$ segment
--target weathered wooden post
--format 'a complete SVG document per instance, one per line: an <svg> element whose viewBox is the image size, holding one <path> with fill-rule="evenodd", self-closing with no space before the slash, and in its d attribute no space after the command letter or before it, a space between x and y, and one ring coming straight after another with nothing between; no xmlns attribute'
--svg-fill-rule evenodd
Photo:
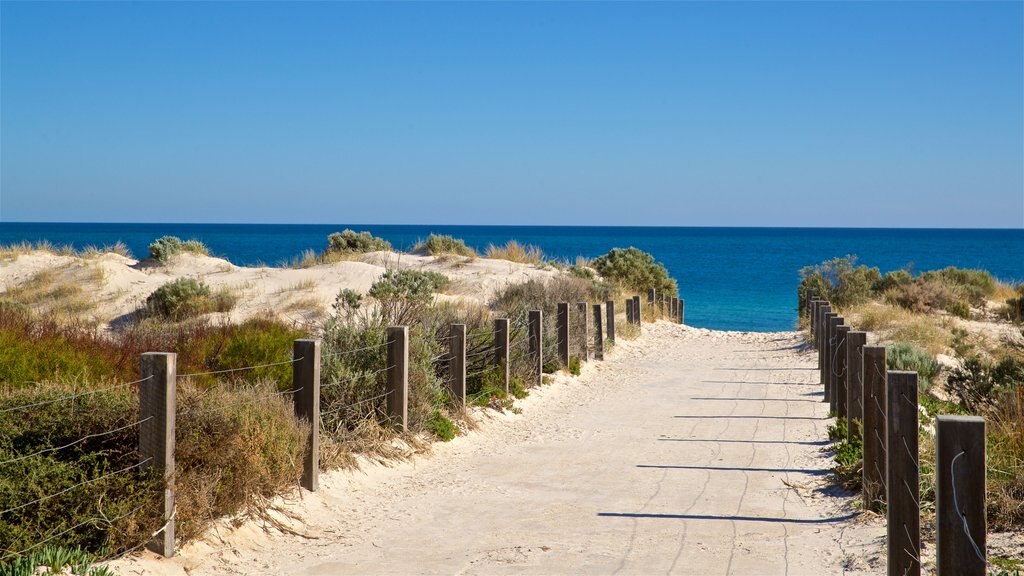
<svg viewBox="0 0 1024 576"><path fill-rule="evenodd" d="M635 323L639 328L642 324L642 311L639 294L633 297L633 301L634 317Z"/></svg>
<svg viewBox="0 0 1024 576"><path fill-rule="evenodd" d="M319 466L320 394L321 340L300 339L293 342L293 382L292 393L295 417L307 423L310 429L306 441L305 457L300 485L311 492L318 490Z"/></svg>
<svg viewBox="0 0 1024 576"><path fill-rule="evenodd" d="M387 415L398 428L403 432L407 430L408 422L408 326L392 326L387 328L387 360L386 373L387 377L386 400Z"/></svg>
<svg viewBox="0 0 1024 576"><path fill-rule="evenodd" d="M884 409L886 402L886 348L882 346L865 346L863 350L864 399L863 426L863 496L866 509L879 511L885 496L886 460L885 451L886 417Z"/></svg>
<svg viewBox="0 0 1024 576"><path fill-rule="evenodd" d="M600 304L592 304L593 316L593 321L594 325L593 329L594 335L594 356L595 360L604 360L603 328L602 323L602 310Z"/></svg>
<svg viewBox="0 0 1024 576"><path fill-rule="evenodd" d="M863 372L863 348L866 343L867 334L862 331L849 331L846 336L847 348L846 352L847 358L847 395L848 433L847 440L852 440L856 426L863 426L863 391L864 387Z"/></svg>
<svg viewBox="0 0 1024 576"><path fill-rule="evenodd" d="M811 308L808 315L809 323L809 333L813 342L817 343L817 312L819 301L817 300L811 300Z"/></svg>
<svg viewBox="0 0 1024 576"><path fill-rule="evenodd" d="M577 310L577 326L578 334L577 342L578 356L581 362L589 361L589 337L588 316L589 312L587 302L578 302L576 306Z"/></svg>
<svg viewBox="0 0 1024 576"><path fill-rule="evenodd" d="M648 290L648 306L651 311L652 316L652 320L656 320L655 315L655 307L657 292L653 287Z"/></svg>
<svg viewBox="0 0 1024 576"><path fill-rule="evenodd" d="M986 424L983 418L975 416L956 416L938 415L937 419L936 498L936 566L938 575L985 576L987 563L986 556L987 525L986 510Z"/></svg>
<svg viewBox="0 0 1024 576"><path fill-rule="evenodd" d="M163 526L146 545L147 549L169 558L175 554L175 425L176 393L176 353L142 353L140 360L141 380L139 384L140 423L139 436L140 470L144 471L154 469L162 471L164 486L161 502Z"/></svg>
<svg viewBox="0 0 1024 576"><path fill-rule="evenodd" d="M671 297L669 300L668 310L669 320L674 323L677 322L678 316L678 297Z"/></svg>
<svg viewBox="0 0 1024 576"><path fill-rule="evenodd" d="M832 312L827 317L825 351L824 376L824 385L825 399L829 404L829 412L835 414L835 398L833 394L834 372L834 356L836 344L836 328L842 323L842 319Z"/></svg>
<svg viewBox="0 0 1024 576"><path fill-rule="evenodd" d="M657 302L658 304L657 309L658 317L664 317L665 313L665 308L666 300L665 295L662 291L657 294Z"/></svg>
<svg viewBox="0 0 1024 576"><path fill-rule="evenodd" d="M678 306L678 324L685 324L685 303L684 299L680 299Z"/></svg>
<svg viewBox="0 0 1024 576"><path fill-rule="evenodd" d="M464 405L466 400L466 340L467 332L465 324L450 324L449 333L449 389L453 401L460 405Z"/></svg>
<svg viewBox="0 0 1024 576"><path fill-rule="evenodd" d="M569 325L569 304L565 302L557 304L557 316L556 320L557 324L558 349L559 359L562 365L567 368L569 365L569 346L570 342Z"/></svg>
<svg viewBox="0 0 1024 576"><path fill-rule="evenodd" d="M887 472L887 523L888 575L893 576L908 574L912 576L920 576L920 518L919 503L917 373L910 371L890 371L888 375L887 402L886 406L889 427L886 434Z"/></svg>
<svg viewBox="0 0 1024 576"><path fill-rule="evenodd" d="M844 324L837 327L837 348L835 354L836 358L835 383L833 394L836 399L836 409L835 411L837 420L842 419L847 419L848 415L847 405L848 397L847 344L846 339L851 327Z"/></svg>
<svg viewBox="0 0 1024 576"><path fill-rule="evenodd" d="M495 349L494 361L494 366L497 367L502 375L505 393L509 392L510 379L509 344L509 320L506 318L495 318L493 326L493 345Z"/></svg>
<svg viewBox="0 0 1024 576"><path fill-rule="evenodd" d="M607 329L606 327L607 340L614 345L615 341L615 302L612 300L607 300L605 305Z"/></svg>
<svg viewBox="0 0 1024 576"><path fill-rule="evenodd" d="M530 365L535 376L534 386L540 386L543 382L543 312L540 310L530 310L528 314L528 336L529 340L528 349L528 354Z"/></svg>
<svg viewBox="0 0 1024 576"><path fill-rule="evenodd" d="M818 357L818 369L821 376L823 376L823 363L824 355L822 352L822 334L824 330L824 317L826 310L826 302L820 302L817 308L815 319L815 324L816 328L814 336L814 342Z"/></svg>
<svg viewBox="0 0 1024 576"><path fill-rule="evenodd" d="M633 300L628 298L625 302L625 306L626 322L630 325L634 324L633 313Z"/></svg>

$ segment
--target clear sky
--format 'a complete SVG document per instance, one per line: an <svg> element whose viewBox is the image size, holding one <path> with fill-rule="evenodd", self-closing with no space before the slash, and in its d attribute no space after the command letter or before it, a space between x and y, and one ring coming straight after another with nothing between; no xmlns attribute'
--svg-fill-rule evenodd
<svg viewBox="0 0 1024 576"><path fill-rule="evenodd" d="M1024 11L1022 2L434 3L73 2L25 3L2 1L0 10L0 221L29 221L650 225L741 226L1024 227Z"/></svg>

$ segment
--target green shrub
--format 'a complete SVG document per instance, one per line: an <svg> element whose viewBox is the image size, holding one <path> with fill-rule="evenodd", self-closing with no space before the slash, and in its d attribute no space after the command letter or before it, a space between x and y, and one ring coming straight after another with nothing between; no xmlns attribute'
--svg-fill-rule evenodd
<svg viewBox="0 0 1024 576"><path fill-rule="evenodd" d="M987 296L992 295L996 288L996 282L989 272L982 270L960 269L952 266L941 270L924 272L921 276L923 280L940 282L955 289L975 306L983 305Z"/></svg>
<svg viewBox="0 0 1024 576"><path fill-rule="evenodd" d="M0 566L0 576L23 576L73 574L77 576L115 576L114 572L107 566L93 566L100 559L94 554L89 553L79 548L66 548L50 545L46 545L35 549ZM41 567L47 567L44 573Z"/></svg>
<svg viewBox="0 0 1024 576"><path fill-rule="evenodd" d="M203 282L195 279L185 277L171 281L161 286L146 299L146 310L148 314L176 321L182 320L213 312L229 312L237 302L237 298L227 290L220 290L215 293Z"/></svg>
<svg viewBox="0 0 1024 576"><path fill-rule="evenodd" d="M860 490L862 483L863 443L861 429L861 424L858 420L854 420L854 427L852 433L848 435L847 418L837 418L835 425L829 425L827 429L828 437L833 443L834 457L836 464L833 470L839 478L842 485L849 490Z"/></svg>
<svg viewBox="0 0 1024 576"><path fill-rule="evenodd" d="M454 255L468 257L475 257L476 253L472 248L468 247L462 239L457 239L449 235L442 235L430 234L428 238L417 246L415 250L421 251L428 255Z"/></svg>
<svg viewBox="0 0 1024 576"><path fill-rule="evenodd" d="M662 263L656 262L653 256L634 247L624 249L614 248L606 254L599 257L591 262L591 266L606 280L627 291L641 292L654 287L659 293L674 296L678 295L678 287L676 281L670 277L667 270Z"/></svg>
<svg viewBox="0 0 1024 576"><path fill-rule="evenodd" d="M457 431L455 424L441 409L436 409L431 412L431 417L428 423L428 429L438 439L446 442L455 438Z"/></svg>
<svg viewBox="0 0 1024 576"><path fill-rule="evenodd" d="M179 238L174 236L165 236L158 239L149 245L149 249L150 257L165 265L175 255L182 252L188 252L200 255L209 255L209 250L201 241L195 240L183 241Z"/></svg>
<svg viewBox="0 0 1024 576"><path fill-rule="evenodd" d="M986 362L977 357L965 358L960 367L954 368L947 377L947 389L959 402L965 408L973 412L980 412L994 408L1002 399L1007 398L1012 402L1016 399L1011 392L1017 387L1024 387L1024 359L1013 356L1007 356L996 362Z"/></svg>
<svg viewBox="0 0 1024 576"><path fill-rule="evenodd" d="M336 232L329 235L328 242L327 254L343 254L364 253L376 251L386 251L391 250L392 246L389 242L383 239L375 237L367 231L358 232L348 229L340 232Z"/></svg>
<svg viewBox="0 0 1024 576"><path fill-rule="evenodd" d="M878 281L872 287L872 291L880 294L908 283L913 280L913 276L908 270L896 270L888 272Z"/></svg>
<svg viewBox="0 0 1024 576"><path fill-rule="evenodd" d="M579 376L581 373L581 360L577 357L570 357L568 369L570 374L574 376Z"/></svg>
<svg viewBox="0 0 1024 576"><path fill-rule="evenodd" d="M857 256L849 255L843 258L835 258L816 265L802 268L799 273L801 279L798 289L800 311L806 310L804 304L811 293L827 299L837 308L845 308L865 302L871 297L873 287L883 279L877 268L870 268L864 265L856 266Z"/></svg>
<svg viewBox="0 0 1024 576"><path fill-rule="evenodd" d="M450 282L446 276L437 272L406 269L386 271L370 288L369 295L379 302L388 321L394 325L406 325L410 323L410 319L420 314L433 300L435 294L447 288Z"/></svg>
<svg viewBox="0 0 1024 576"><path fill-rule="evenodd" d="M949 313L963 319L971 319L971 309L969 304L964 301L956 301L947 305L946 310Z"/></svg>
<svg viewBox="0 0 1024 576"><path fill-rule="evenodd" d="M887 351L887 369L892 370L917 372L919 379L919 388L921 392L926 391L939 372L940 367L936 359L925 351L910 343L901 342L890 346Z"/></svg>

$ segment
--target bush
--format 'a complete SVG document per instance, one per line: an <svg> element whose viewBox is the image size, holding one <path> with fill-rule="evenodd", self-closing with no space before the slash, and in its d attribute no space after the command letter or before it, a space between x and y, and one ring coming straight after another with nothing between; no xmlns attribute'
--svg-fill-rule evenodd
<svg viewBox="0 0 1024 576"><path fill-rule="evenodd" d="M1011 321L1018 323L1024 321L1024 282L1016 286L1017 298L1011 298L1006 300L1007 310L1008 315Z"/></svg>
<svg viewBox="0 0 1024 576"><path fill-rule="evenodd" d="M151 258L165 265L175 255L182 252L188 252L200 255L209 255L209 250L201 241L195 240L183 241L179 238L174 236L165 236L158 239L149 245L149 252Z"/></svg>
<svg viewBox="0 0 1024 576"><path fill-rule="evenodd" d="M971 309L969 304L964 301L957 301L950 304L946 307L946 312L963 319L971 319Z"/></svg>
<svg viewBox="0 0 1024 576"><path fill-rule="evenodd" d="M367 231L357 232L349 229L340 232L336 232L329 235L328 240L328 247L325 254L356 254L377 251L386 251L391 250L392 246L389 242L383 239L375 237Z"/></svg>
<svg viewBox="0 0 1024 576"><path fill-rule="evenodd" d="M428 423L428 428L433 435L440 440L446 442L455 438L457 429L453 421L440 409L436 409L431 413L431 417Z"/></svg>
<svg viewBox="0 0 1024 576"><path fill-rule="evenodd" d="M579 376L581 373L581 360L577 357L570 357L568 369L569 373L574 376Z"/></svg>
<svg viewBox="0 0 1024 576"><path fill-rule="evenodd" d="M806 311L805 303L811 293L827 299L837 308L846 308L860 304L870 299L873 287L883 279L877 268L870 268L864 265L856 266L857 256L849 255L843 258L835 258L816 265L802 268L799 273L801 279L798 289L798 295L801 313Z"/></svg>
<svg viewBox="0 0 1024 576"><path fill-rule="evenodd" d="M913 280L912 274L906 270L897 270L888 272L877 282L872 287L872 291L879 294L906 284Z"/></svg>
<svg viewBox="0 0 1024 576"><path fill-rule="evenodd" d="M917 372L919 379L919 388L921 392L926 391L941 369L935 358L923 350L910 343L901 342L889 347L887 351L887 369L892 370Z"/></svg>
<svg viewBox="0 0 1024 576"><path fill-rule="evenodd" d="M634 247L625 249L614 248L606 254L599 257L592 261L591 265L603 278L625 290L638 293L654 287L658 292L675 297L678 293L677 282L669 276L668 272L662 263L656 262L653 256Z"/></svg>
<svg viewBox="0 0 1024 576"><path fill-rule="evenodd" d="M497 247L493 245L489 245L486 252L487 258L494 259L499 259L526 264L540 264L543 260L543 253L540 248L532 245L521 245L516 240L511 240L501 247Z"/></svg>
<svg viewBox="0 0 1024 576"><path fill-rule="evenodd" d="M404 269L386 271L370 288L369 295L377 300L382 308L385 317L393 325L408 325L411 319L419 315L433 300L435 294L447 288L450 282L446 276L437 272Z"/></svg>
<svg viewBox="0 0 1024 576"><path fill-rule="evenodd" d="M969 300L974 306L980 306L984 304L986 297L994 293L996 288L996 282L989 272L982 270L960 269L952 266L941 270L924 272L920 277L925 281L935 281L947 285Z"/></svg>
<svg viewBox="0 0 1024 576"><path fill-rule="evenodd" d="M151 294L146 301L146 310L148 314L176 321L179 321L212 312L229 312L237 302L237 298L227 290L223 290L213 293L205 283L188 277L174 280L163 285Z"/></svg>
<svg viewBox="0 0 1024 576"><path fill-rule="evenodd" d="M995 408L1000 401L1007 397L1012 402L1015 398L1013 393L1016 387L1024 386L1024 360L1013 356L1008 356L994 363L986 362L977 357L971 357L964 360L961 366L953 369L947 378L947 389L959 402L965 408L976 413Z"/></svg>
<svg viewBox="0 0 1024 576"><path fill-rule="evenodd" d="M420 243L414 250L421 251L426 254L434 256L441 255L454 255L468 257L475 257L476 253L472 248L468 247L462 239L457 239L449 235L440 235L430 234L426 241Z"/></svg>

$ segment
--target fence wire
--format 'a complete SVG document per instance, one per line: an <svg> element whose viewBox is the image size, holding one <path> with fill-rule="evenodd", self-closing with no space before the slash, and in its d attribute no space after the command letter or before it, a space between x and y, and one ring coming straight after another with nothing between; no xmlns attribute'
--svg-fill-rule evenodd
<svg viewBox="0 0 1024 576"><path fill-rule="evenodd" d="M8 509L0 511L0 515L19 510L34 504L46 501L53 498L64 494L82 486L94 483L99 481L136 468L140 467L153 459L147 458L147 459L128 467L112 472L103 475L80 483L63 490Z"/></svg>
<svg viewBox="0 0 1024 576"><path fill-rule="evenodd" d="M262 368L272 367L290 364L301 361L305 357L300 357L289 360L265 364L228 369L204 372L192 373L178 375L179 378L184 378L200 376L221 374L228 373L251 370Z"/></svg>
<svg viewBox="0 0 1024 576"><path fill-rule="evenodd" d="M108 435L137 426L153 418L153 415L142 420L104 432L87 435L67 444L57 447L47 448L39 451L0 462L0 466L28 459L40 455L65 449L74 446L92 438L96 438Z"/></svg>
<svg viewBox="0 0 1024 576"><path fill-rule="evenodd" d="M959 505L958 498L958 493L956 481L955 467L957 460L966 453L962 450L951 460L950 469L950 474L952 485L952 493L955 512L961 521L964 533L977 557L986 566L988 564L984 554L978 546L970 532L968 522Z"/></svg>
<svg viewBox="0 0 1024 576"><path fill-rule="evenodd" d="M141 383L153 379L152 375L142 379L126 383L122 383L108 387L84 391L80 393L68 395L50 400L11 407L0 410L0 414L6 413L29 408L43 406L67 400L72 400L77 398L99 393L115 390L120 388Z"/></svg>

